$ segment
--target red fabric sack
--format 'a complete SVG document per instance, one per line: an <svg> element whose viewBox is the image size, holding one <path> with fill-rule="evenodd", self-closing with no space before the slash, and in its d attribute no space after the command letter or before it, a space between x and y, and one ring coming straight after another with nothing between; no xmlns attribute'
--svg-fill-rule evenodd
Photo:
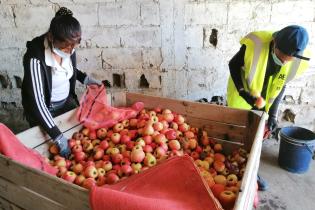
<svg viewBox="0 0 315 210"><path fill-rule="evenodd" d="M53 167L48 163L45 160L40 154L33 150L28 148L20 142L10 129L5 126L4 124L0 123L0 153L20 163L36 169L38 169L53 175L56 175L57 171L57 169Z"/></svg>
<svg viewBox="0 0 315 210"><path fill-rule="evenodd" d="M174 157L169 159L162 163L143 172L123 180L113 185L107 185L100 187L96 186L91 189L90 196L90 202L93 210L137 210L141 209L146 210L171 210L175 209L186 210L202 210L206 209L211 210L222 210L222 207L214 197L211 191L200 175L199 171L189 156L182 157Z"/></svg>
<svg viewBox="0 0 315 210"><path fill-rule="evenodd" d="M89 85L86 91L83 95L80 101L80 106L77 113L77 118L79 122L83 123L84 126L92 130L100 128L108 128L114 125L123 120L132 118L136 117L139 112L144 108L144 104L142 102L138 102L127 108L122 107L116 108L111 106L107 104L106 90L104 85L99 86L97 85Z"/></svg>

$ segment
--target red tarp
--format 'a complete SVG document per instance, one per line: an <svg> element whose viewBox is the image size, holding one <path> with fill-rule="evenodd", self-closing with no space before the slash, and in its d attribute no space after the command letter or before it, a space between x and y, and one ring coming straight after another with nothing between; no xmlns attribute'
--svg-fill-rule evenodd
<svg viewBox="0 0 315 210"><path fill-rule="evenodd" d="M183 157L174 157L137 175L134 175L113 185L108 185L101 187L93 187L90 194L90 201L93 210L141 210L171 210L175 209L186 210L205 210L222 209L220 204L216 203L215 199L206 183L202 179L197 168L189 156L185 156Z"/></svg>
<svg viewBox="0 0 315 210"><path fill-rule="evenodd" d="M57 169L51 166L49 163L45 162L45 160L40 154L33 150L28 148L22 144L12 132L9 128L7 128L4 124L0 123L0 153L20 163L28 166L33 168L41 170L53 175L56 175L57 171ZM32 141L31 138L30 141Z"/></svg>

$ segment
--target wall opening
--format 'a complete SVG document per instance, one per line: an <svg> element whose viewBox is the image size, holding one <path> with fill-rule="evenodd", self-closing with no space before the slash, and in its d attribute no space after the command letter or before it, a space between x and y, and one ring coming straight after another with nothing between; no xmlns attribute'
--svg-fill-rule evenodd
<svg viewBox="0 0 315 210"><path fill-rule="evenodd" d="M122 75L118 74L113 74L113 87L115 87L124 88L125 86L125 76L123 73Z"/></svg>
<svg viewBox="0 0 315 210"><path fill-rule="evenodd" d="M14 76L14 78L16 82L16 86L17 88L21 88L22 86L22 81L21 77L17 76Z"/></svg>
<svg viewBox="0 0 315 210"><path fill-rule="evenodd" d="M218 40L218 30L217 29L213 29L212 28L211 33L209 40L210 44L212 44L215 48L217 46Z"/></svg>
<svg viewBox="0 0 315 210"><path fill-rule="evenodd" d="M142 74L140 78L140 88L149 88L149 84L144 74Z"/></svg>
<svg viewBox="0 0 315 210"><path fill-rule="evenodd" d="M8 88L9 84L10 86L9 78L7 76L1 75L0 76L0 83L3 89L4 88Z"/></svg>

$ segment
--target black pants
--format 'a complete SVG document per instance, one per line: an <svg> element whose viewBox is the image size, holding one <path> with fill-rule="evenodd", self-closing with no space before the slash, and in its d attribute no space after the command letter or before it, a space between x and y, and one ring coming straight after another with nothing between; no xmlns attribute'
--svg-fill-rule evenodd
<svg viewBox="0 0 315 210"><path fill-rule="evenodd" d="M59 106L57 102L57 104L55 107L53 103L52 106L48 108L52 116L52 117L56 117L69 111L77 107L78 107L79 104L78 101L71 96L69 96L65 102L60 105ZM40 124L33 118L35 117L30 116L26 113L24 112L25 117L28 122L31 128Z"/></svg>

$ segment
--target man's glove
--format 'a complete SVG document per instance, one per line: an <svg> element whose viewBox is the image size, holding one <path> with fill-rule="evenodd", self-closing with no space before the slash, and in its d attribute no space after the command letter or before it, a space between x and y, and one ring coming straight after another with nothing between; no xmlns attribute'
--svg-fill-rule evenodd
<svg viewBox="0 0 315 210"><path fill-rule="evenodd" d="M95 84L98 85L102 85L102 82L91 77L87 76L86 76L83 83L85 85L91 85Z"/></svg>
<svg viewBox="0 0 315 210"><path fill-rule="evenodd" d="M71 153L70 148L68 144L68 139L62 134L61 134L55 138L54 141L54 142L57 146L59 150L60 155L63 157L67 158L70 154Z"/></svg>
<svg viewBox="0 0 315 210"><path fill-rule="evenodd" d="M243 89L241 90L239 90L239 94L247 103L253 107L255 107L255 103L257 98L253 96L248 92Z"/></svg>
<svg viewBox="0 0 315 210"><path fill-rule="evenodd" d="M273 117L271 115L268 119L267 125L269 130L271 131L275 130L278 126L278 124L276 118L277 117Z"/></svg>

